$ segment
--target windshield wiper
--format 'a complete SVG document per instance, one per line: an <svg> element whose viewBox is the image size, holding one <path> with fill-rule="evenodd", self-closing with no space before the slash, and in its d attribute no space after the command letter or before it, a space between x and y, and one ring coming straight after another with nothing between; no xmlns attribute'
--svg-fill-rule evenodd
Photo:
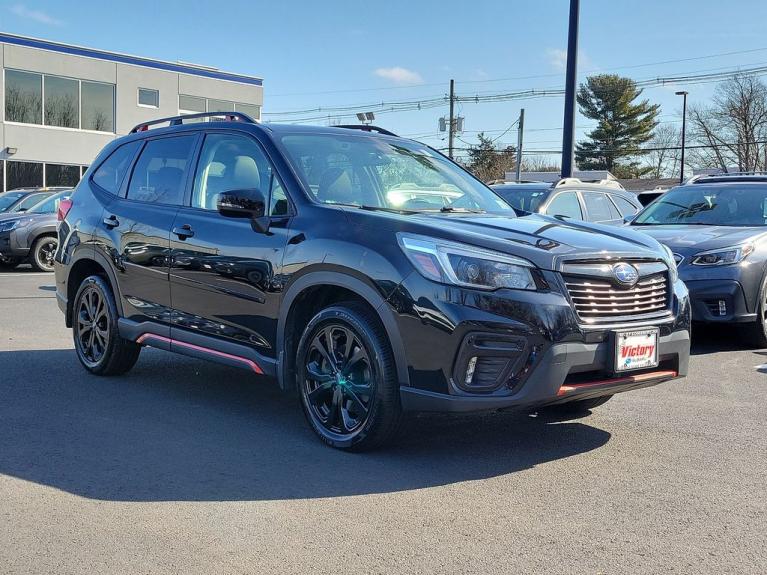
<svg viewBox="0 0 767 575"><path fill-rule="evenodd" d="M477 209L462 208L458 208L450 206L443 206L438 210L442 213L485 213L485 210Z"/></svg>

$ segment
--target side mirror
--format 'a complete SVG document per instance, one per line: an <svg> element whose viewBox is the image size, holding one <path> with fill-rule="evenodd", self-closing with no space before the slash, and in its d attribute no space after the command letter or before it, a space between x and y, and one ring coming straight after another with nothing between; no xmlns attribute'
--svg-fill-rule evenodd
<svg viewBox="0 0 767 575"><path fill-rule="evenodd" d="M254 230L259 232L264 233L268 230L268 218L266 215L266 201L260 190L255 188L251 189L243 189L227 191L220 194L217 200L217 211L223 216L233 218L243 218L251 220Z"/></svg>
<svg viewBox="0 0 767 575"><path fill-rule="evenodd" d="M624 216L623 220L623 224L626 225L630 224L633 220L636 215L637 214L632 214L634 215L628 215Z"/></svg>

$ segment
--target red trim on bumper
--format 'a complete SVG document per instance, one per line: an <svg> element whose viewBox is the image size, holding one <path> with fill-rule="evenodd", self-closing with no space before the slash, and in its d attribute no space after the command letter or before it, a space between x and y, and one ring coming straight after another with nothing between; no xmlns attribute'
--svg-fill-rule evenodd
<svg viewBox="0 0 767 575"><path fill-rule="evenodd" d="M238 356L192 344L153 334L145 333L137 339L137 344L147 345L151 345L144 342L148 339L153 339L195 350L240 362L246 365L257 374L263 374L262 369L252 360Z"/></svg>
<svg viewBox="0 0 767 575"><path fill-rule="evenodd" d="M677 371L669 370L664 371L658 371L604 380L574 384L563 384L556 395L562 396L572 392L602 386L608 386L624 384L640 383L649 380L667 378L672 378L678 375Z"/></svg>

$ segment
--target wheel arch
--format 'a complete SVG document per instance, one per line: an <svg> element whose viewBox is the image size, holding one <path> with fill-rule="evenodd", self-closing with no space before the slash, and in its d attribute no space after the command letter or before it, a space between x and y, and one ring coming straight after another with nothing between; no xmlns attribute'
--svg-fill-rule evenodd
<svg viewBox="0 0 767 575"><path fill-rule="evenodd" d="M360 301L368 306L379 320L387 335L393 352L397 374L400 385L409 385L407 360L398 324L384 297L373 287L358 278L340 272L328 271L315 271L302 276L292 283L284 294L277 325L278 379L280 388L286 391L292 391L295 378L292 356L300 336L293 328L300 327L302 319L308 315L312 316L324 307L350 299ZM301 304L307 304L307 313L301 314Z"/></svg>
<svg viewBox="0 0 767 575"><path fill-rule="evenodd" d="M90 275L101 275L107 280L114 296L115 304L119 317L123 317L122 301L116 276L112 267L106 260L106 258L97 251L88 250L76 256L69 265L66 282L67 304L65 316L67 328L72 326L72 313L74 302L74 298L83 280Z"/></svg>

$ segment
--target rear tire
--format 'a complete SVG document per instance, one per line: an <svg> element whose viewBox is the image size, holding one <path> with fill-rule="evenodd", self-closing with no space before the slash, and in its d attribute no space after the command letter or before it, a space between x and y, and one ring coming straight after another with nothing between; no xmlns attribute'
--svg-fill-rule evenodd
<svg viewBox="0 0 767 575"><path fill-rule="evenodd" d="M393 354L389 340L377 317L365 306L356 302L346 302L323 309L308 323L298 344L296 360L297 383L302 408L309 424L322 441L330 446L347 451L361 451L373 449L386 443L397 433L402 417L397 374Z"/></svg>
<svg viewBox="0 0 767 575"><path fill-rule="evenodd" d="M613 395L608 395L600 397L574 401L545 407L542 411L559 415L574 416L586 415L590 411L597 407L602 405L611 399Z"/></svg>
<svg viewBox="0 0 767 575"><path fill-rule="evenodd" d="M763 348L767 347L767 277L763 282L758 296L757 317L755 321L750 324L744 326L743 332L743 338L747 343L756 348Z"/></svg>
<svg viewBox="0 0 767 575"><path fill-rule="evenodd" d="M58 245L58 238L55 236L43 236L35 240L30 253L29 260L32 266L36 271L45 272L50 272L54 271L54 258Z"/></svg>
<svg viewBox="0 0 767 575"><path fill-rule="evenodd" d="M138 359L141 350L141 346L120 336L118 330L118 314L112 290L104 278L94 275L86 278L80 286L75 297L73 308L72 328L75 348L78 358L85 369L93 374L103 376L120 375L130 370Z"/></svg>

